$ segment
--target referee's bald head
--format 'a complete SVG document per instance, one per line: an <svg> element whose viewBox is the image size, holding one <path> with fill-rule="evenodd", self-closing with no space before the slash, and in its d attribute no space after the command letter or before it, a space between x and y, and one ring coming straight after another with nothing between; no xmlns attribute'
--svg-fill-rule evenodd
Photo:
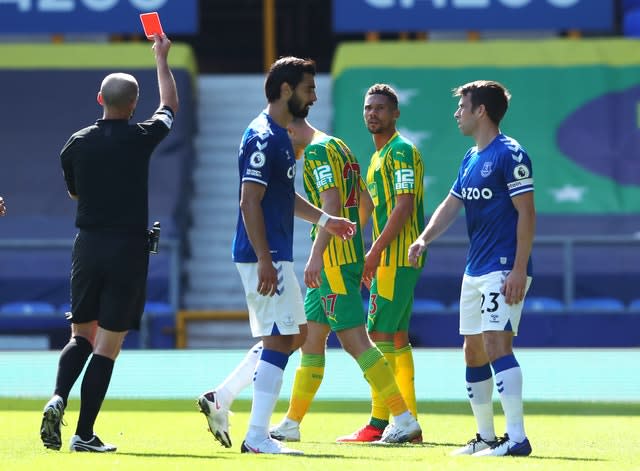
<svg viewBox="0 0 640 471"><path fill-rule="evenodd" d="M137 81L132 75L123 73L114 73L105 77L102 82L100 90L103 105L109 108L118 109L125 109L136 103L139 89Z"/></svg>

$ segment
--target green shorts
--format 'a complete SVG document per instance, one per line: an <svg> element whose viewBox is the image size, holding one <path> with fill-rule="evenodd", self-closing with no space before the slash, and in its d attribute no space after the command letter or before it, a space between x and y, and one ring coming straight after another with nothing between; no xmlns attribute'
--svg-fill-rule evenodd
<svg viewBox="0 0 640 471"><path fill-rule="evenodd" d="M365 324L365 314L360 290L363 267L363 263L324 268L321 274L322 282L319 288L308 288L306 294L304 304L305 312L307 320L329 325L332 331L339 331L359 326Z"/></svg>
<svg viewBox="0 0 640 471"><path fill-rule="evenodd" d="M404 331L408 331L414 297L414 290L422 269L407 267L378 267L376 275L371 285L367 327L369 332L394 333Z"/></svg>

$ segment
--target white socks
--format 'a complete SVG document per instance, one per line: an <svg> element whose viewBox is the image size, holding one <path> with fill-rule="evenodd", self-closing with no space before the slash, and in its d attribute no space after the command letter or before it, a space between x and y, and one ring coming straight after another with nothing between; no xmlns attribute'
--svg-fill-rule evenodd
<svg viewBox="0 0 640 471"><path fill-rule="evenodd" d="M471 383L467 382L467 392L469 396L470 404L477 423L477 429L482 439L490 441L495 439L494 417L492 400L493 382L493 377L477 382Z"/></svg>
<svg viewBox="0 0 640 471"><path fill-rule="evenodd" d="M239 393L251 384L253 379L257 364L263 349L261 340L249 350L243 359L234 370L223 381L215 390L217 394L218 399L225 408L230 409L232 403Z"/></svg>
<svg viewBox="0 0 640 471"><path fill-rule="evenodd" d="M519 366L517 366L495 373L496 383L496 387L499 393L502 406L506 420L506 430L510 439L516 442L521 442L527 437L524 430L523 413L522 384L522 372Z"/></svg>
<svg viewBox="0 0 640 471"><path fill-rule="evenodd" d="M256 444L269 437L268 431L271 417L280 393L284 370L274 364L261 360L258 363L255 373L253 399L249 424L249 429L246 438L251 444Z"/></svg>

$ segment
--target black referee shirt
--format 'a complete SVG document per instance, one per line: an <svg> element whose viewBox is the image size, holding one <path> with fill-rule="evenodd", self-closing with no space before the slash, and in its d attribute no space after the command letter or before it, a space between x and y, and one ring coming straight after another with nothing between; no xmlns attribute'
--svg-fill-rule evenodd
<svg viewBox="0 0 640 471"><path fill-rule="evenodd" d="M148 183L149 163L152 152L161 140L167 135L173 124L173 112L168 106L161 106L150 119L143 122L130 124L127 120L99 120L94 124L73 134L65 145L61 152L61 162L64 176L69 193L78 196L76 219L76 226L81 229L126 232L137 232L146 230L148 222Z"/></svg>

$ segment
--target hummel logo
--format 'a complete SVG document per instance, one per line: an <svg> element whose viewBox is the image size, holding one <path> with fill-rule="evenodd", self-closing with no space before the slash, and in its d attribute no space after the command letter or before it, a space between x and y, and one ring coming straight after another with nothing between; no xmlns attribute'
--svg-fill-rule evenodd
<svg viewBox="0 0 640 471"><path fill-rule="evenodd" d="M521 163L523 159L523 155L522 152L521 152L516 155L517 154L512 154L512 159L517 162L520 163Z"/></svg>
<svg viewBox="0 0 640 471"><path fill-rule="evenodd" d="M512 141L506 138L505 139L501 139L501 140L510 151L514 152L518 151L519 147L519 145L510 143L512 142Z"/></svg>
<svg viewBox="0 0 640 471"><path fill-rule="evenodd" d="M268 146L268 142L264 142L264 144L262 144L259 140L256 144L257 149L261 151L262 150L263 150Z"/></svg>

